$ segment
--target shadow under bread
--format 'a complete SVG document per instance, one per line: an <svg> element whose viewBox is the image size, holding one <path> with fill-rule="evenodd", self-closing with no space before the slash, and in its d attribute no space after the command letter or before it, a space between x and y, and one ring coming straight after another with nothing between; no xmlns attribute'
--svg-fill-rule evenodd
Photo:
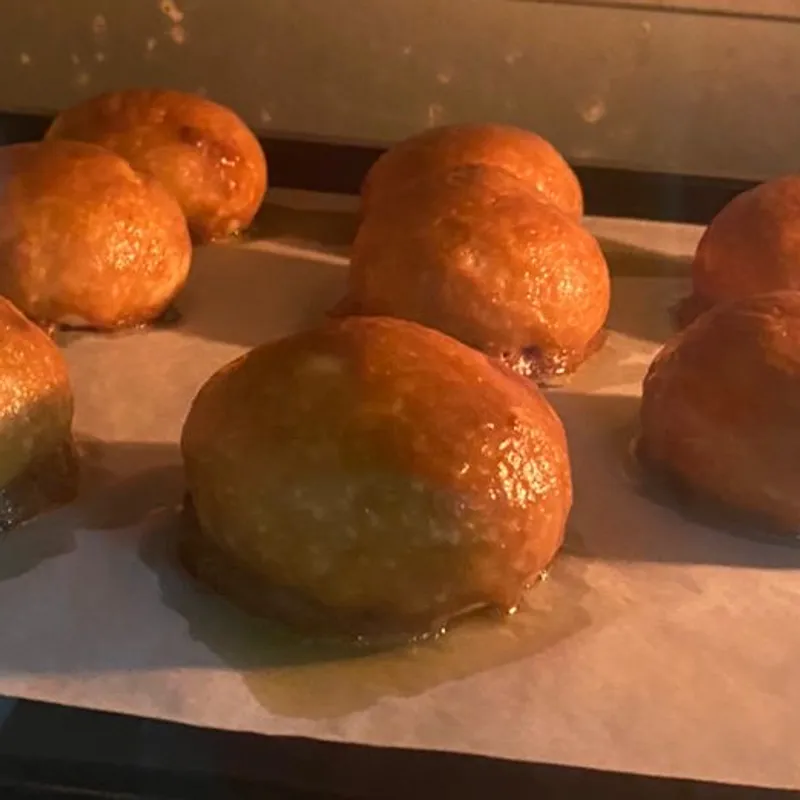
<svg viewBox="0 0 800 800"><path fill-rule="evenodd" d="M499 666L535 656L617 611L614 600L596 595L585 579L586 563L565 550L542 579L529 590L518 611L510 616L479 612L451 623L444 635L400 644L371 644L301 635L269 620L248 614L191 578L180 565L177 543L188 520L183 514L171 513L142 541L141 557L158 577L164 603L187 619L190 635L216 653L228 666L239 671L252 694L268 711L288 716L324 719L365 709L384 698L416 696L444 683L456 681Z"/></svg>
<svg viewBox="0 0 800 800"><path fill-rule="evenodd" d="M248 347L256 346L276 337L314 325L324 320L329 310L343 294L347 267L341 258L289 249L284 252L252 245L217 245L206 247L197 252L187 284L175 302L182 318L174 330L196 337Z"/></svg>
<svg viewBox="0 0 800 800"><path fill-rule="evenodd" d="M242 241L249 241L263 239L285 241L307 245L313 245L345 252L349 251L359 227L360 219L357 211L344 211L295 208L266 200L249 229L242 234Z"/></svg>
<svg viewBox="0 0 800 800"><path fill-rule="evenodd" d="M67 506L41 514L17 527L0 534L0 582L20 577L34 569L47 560L65 555L75 550L76 544L74 530L80 523L80 511L73 507Z"/></svg>
<svg viewBox="0 0 800 800"><path fill-rule="evenodd" d="M36 567L45 560L72 552L76 546L75 531L81 529L109 532L137 524L154 509L179 502L183 485L183 473L176 444L163 444L106 442L78 435L75 443L57 454L56 469L44 472L40 468L30 477L36 480L25 496L33 490L35 501L46 501L40 511L21 523L0 533L0 581L22 575Z"/></svg>
<svg viewBox="0 0 800 800"><path fill-rule="evenodd" d="M80 505L82 526L88 530L99 531L113 531L135 525L156 509L175 506L179 502L184 486L183 468L177 443L108 442L84 437L79 444L82 461L83 485Z"/></svg>

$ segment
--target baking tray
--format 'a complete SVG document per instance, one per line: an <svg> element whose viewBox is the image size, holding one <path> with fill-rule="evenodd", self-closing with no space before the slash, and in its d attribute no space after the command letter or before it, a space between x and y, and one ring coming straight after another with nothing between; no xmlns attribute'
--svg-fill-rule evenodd
<svg viewBox="0 0 800 800"><path fill-rule="evenodd" d="M615 279L609 345L577 375L550 395L566 422L575 469L576 500L567 547L547 583L531 595L532 610L510 626L463 626L437 643L368 662L268 638L272 633L185 581L170 559L171 513L183 488L175 443L188 400L210 372L251 345L316 321L341 292L354 219L351 200L294 194L277 197L250 241L199 250L177 326L110 337L70 336L64 342L79 399L77 421L87 467L86 491L79 503L5 538L0 546L0 604L9 611L0 622L0 693L224 729L459 753L696 779L792 788L800 787L798 732L790 712L800 698L793 678L800 640L793 630L800 563L797 550L736 536L686 517L680 509L646 494L630 456L641 374L669 328L669 307L686 289L687 259L699 235L698 227L597 219L588 221L605 246Z"/></svg>

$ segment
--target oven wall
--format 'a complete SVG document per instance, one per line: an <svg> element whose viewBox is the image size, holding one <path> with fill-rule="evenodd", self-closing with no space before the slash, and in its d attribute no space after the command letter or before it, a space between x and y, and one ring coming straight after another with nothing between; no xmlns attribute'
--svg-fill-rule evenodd
<svg viewBox="0 0 800 800"><path fill-rule="evenodd" d="M255 129L294 136L384 144L430 125L467 120L507 121L535 129L552 139L574 162L717 176L760 178L800 168L800 104L795 87L800 70L800 4L792 0L642 0L538 2L534 0L227 0L30 0L4 4L0 33L0 109L49 112L100 91L131 85L166 85L207 94L236 108Z"/></svg>

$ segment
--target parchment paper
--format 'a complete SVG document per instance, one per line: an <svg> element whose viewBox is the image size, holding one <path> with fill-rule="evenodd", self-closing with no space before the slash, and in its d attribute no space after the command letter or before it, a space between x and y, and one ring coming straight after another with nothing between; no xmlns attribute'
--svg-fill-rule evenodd
<svg viewBox="0 0 800 800"><path fill-rule="evenodd" d="M700 232L694 228L599 220L590 223L605 243L616 276L608 346L567 385L550 393L568 428L577 491L567 545L547 581L535 588L525 609L507 624L485 621L463 625L439 641L392 653L358 655L299 641L247 617L185 579L172 560L170 545L183 484L176 442L188 404L199 386L217 368L254 344L312 323L338 298L347 264L342 254L348 219L277 210L264 223L272 240L211 247L197 252L193 277L180 305L185 319L175 327L112 336L74 335L65 343L77 397L76 425L84 455L84 493L79 503L7 535L0 543L0 693L231 729L467 752L651 773L800 788L800 549L744 537L695 521L644 491L630 454L641 376L669 326L668 306L685 291L686 260Z"/></svg>

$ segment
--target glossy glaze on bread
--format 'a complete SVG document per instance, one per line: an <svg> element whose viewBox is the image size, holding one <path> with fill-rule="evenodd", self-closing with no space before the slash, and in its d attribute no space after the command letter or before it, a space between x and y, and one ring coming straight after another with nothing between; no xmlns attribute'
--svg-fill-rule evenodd
<svg viewBox="0 0 800 800"><path fill-rule="evenodd" d="M240 118L230 109L199 96L168 90L131 89L98 96L60 113L47 134L47 139L74 139L99 144L116 152L138 170L156 177L179 201L194 236L201 241L224 238L248 227L262 202L267 186L267 165L260 143Z"/></svg>
<svg viewBox="0 0 800 800"><path fill-rule="evenodd" d="M395 316L435 328L489 354L514 361L526 350L536 349L546 357L573 352L578 358L552 359L553 363L577 364L603 326L610 304L610 282L606 262L597 241L577 222L546 202L538 192L504 171L482 167L461 167L439 176L410 183L387 198L363 221L353 245L346 297L336 313Z"/></svg>
<svg viewBox="0 0 800 800"><path fill-rule="evenodd" d="M191 259L191 243L183 214L173 197L154 178L136 173L124 159L98 146L80 142L56 141L0 147L0 293L11 299L26 314L42 324L78 325L106 329L142 324L157 318L166 308L187 280Z"/></svg>
<svg viewBox="0 0 800 800"><path fill-rule="evenodd" d="M368 215L385 197L402 188L407 182L442 174L461 166L478 166L503 169L540 193L545 201L554 205L569 216L580 218L583 211L582 189L575 174L557 150L543 138L531 132L511 126L492 124L460 124L431 129L396 144L380 157L366 177L362 186L363 216Z"/></svg>
<svg viewBox="0 0 800 800"><path fill-rule="evenodd" d="M702 236L692 264L693 295L682 306L678 320L684 324L715 304L765 292L788 289L800 290L800 176L786 176L762 184L737 196L716 215Z"/></svg>
<svg viewBox="0 0 800 800"><path fill-rule="evenodd" d="M516 605L525 586L550 562L561 544L573 494L565 437L561 421L535 386L445 335L401 320L351 317L255 349L211 377L195 399L183 430L182 445L191 499L200 526L184 543L184 554L194 571L247 607L286 618L291 624L356 635L427 633L469 607L488 606L507 609Z"/></svg>
<svg viewBox="0 0 800 800"><path fill-rule="evenodd" d="M644 381L641 415L641 445L645 460L679 478L682 483L700 495L714 499L735 509L757 514L789 532L800 533L800 362L800 292L784 291L747 297L706 312L664 346L654 361Z"/></svg>
<svg viewBox="0 0 800 800"><path fill-rule="evenodd" d="M49 509L72 500L77 493L78 473L77 460L72 437L73 400L66 362L58 348L44 332L28 320L6 300L0 297L0 531L9 529Z"/></svg>

